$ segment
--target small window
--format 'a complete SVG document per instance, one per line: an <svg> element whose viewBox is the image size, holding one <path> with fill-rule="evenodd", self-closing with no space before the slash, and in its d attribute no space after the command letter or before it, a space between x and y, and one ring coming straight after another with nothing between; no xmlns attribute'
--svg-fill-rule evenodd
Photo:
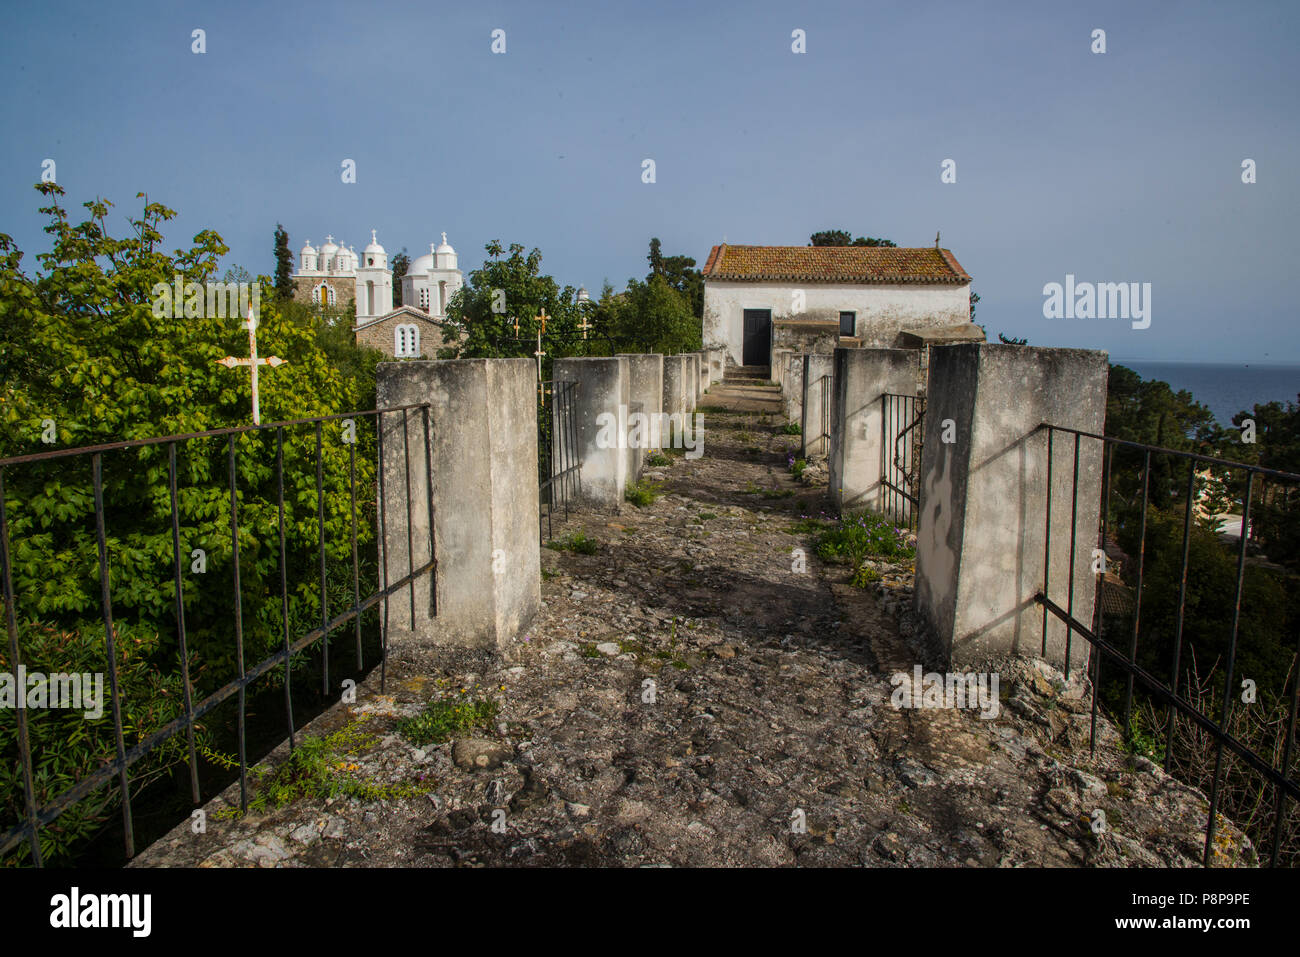
<svg viewBox="0 0 1300 957"><path fill-rule="evenodd" d="M420 356L419 341L419 329L417 325L413 324L401 324L395 327L394 357L416 357Z"/></svg>
<svg viewBox="0 0 1300 957"><path fill-rule="evenodd" d="M839 322L840 326L839 333L841 337L852 337L856 335L856 313L851 311L841 311L839 314Z"/></svg>

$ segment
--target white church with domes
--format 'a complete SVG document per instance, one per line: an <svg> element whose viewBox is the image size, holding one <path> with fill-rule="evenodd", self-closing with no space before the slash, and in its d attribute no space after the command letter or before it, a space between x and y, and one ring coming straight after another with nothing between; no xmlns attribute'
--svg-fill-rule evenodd
<svg viewBox="0 0 1300 957"><path fill-rule="evenodd" d="M338 245L330 235L318 251L308 240L300 252L299 270L293 277L296 299L335 307L355 301L356 319L353 328L358 345L368 345L394 357L433 357L443 344L448 304L453 294L465 284L454 249L443 232L441 244L430 244L430 252L412 260L400 282L401 307L393 308L394 279L385 250L373 229L371 240L359 256L352 247Z"/></svg>

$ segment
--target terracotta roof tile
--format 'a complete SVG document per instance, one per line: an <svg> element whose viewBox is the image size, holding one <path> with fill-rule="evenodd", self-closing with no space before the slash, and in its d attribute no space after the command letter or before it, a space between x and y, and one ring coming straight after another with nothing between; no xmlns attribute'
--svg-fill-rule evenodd
<svg viewBox="0 0 1300 957"><path fill-rule="evenodd" d="M739 246L724 244L712 248L703 271L705 280L867 283L936 283L961 284L972 280L949 250L932 247L914 248L850 246L842 247L781 246Z"/></svg>

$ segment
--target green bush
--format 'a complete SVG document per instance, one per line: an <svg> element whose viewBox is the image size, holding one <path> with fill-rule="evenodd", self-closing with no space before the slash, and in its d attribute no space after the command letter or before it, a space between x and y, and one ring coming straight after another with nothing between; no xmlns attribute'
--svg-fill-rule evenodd
<svg viewBox="0 0 1300 957"><path fill-rule="evenodd" d="M625 491L625 499L637 507L645 507L653 503L661 490L661 486L651 482L642 481L628 486Z"/></svg>
<svg viewBox="0 0 1300 957"><path fill-rule="evenodd" d="M780 430L783 434L792 435L802 435L802 430L800 424L791 421L783 425Z"/></svg>
<svg viewBox="0 0 1300 957"><path fill-rule="evenodd" d="M477 729L490 729L499 709L497 703L489 699L444 699L430 701L419 715L399 721L396 729L413 744L420 746L444 742L458 734L464 734Z"/></svg>
<svg viewBox="0 0 1300 957"><path fill-rule="evenodd" d="M34 798L39 807L52 801L116 756L116 739L113 724L103 625L95 624L69 630L42 623L26 623L20 627L21 660L28 674L101 674L102 716L88 719L84 711L44 707L24 708L33 765ZM183 685L177 661L168 663L156 631L115 622L116 672L125 743L128 749L184 713ZM120 813L121 795L115 778L63 812L55 821L38 832L43 862L66 866L74 862L74 855L107 822ZM25 814L25 793L19 747L17 709L0 708L0 796L0 831L21 823ZM130 767L131 797L188 760L187 737L184 733L174 735ZM29 845L25 841L5 860L6 865L31 864ZM196 721L196 748L203 754L211 744L207 726ZM14 674L6 648L0 652L0 671Z"/></svg>
<svg viewBox="0 0 1300 957"><path fill-rule="evenodd" d="M823 561L848 563L857 568L865 558L876 558L894 561L914 559L915 549L908 543L905 530L894 526L888 519L870 512L863 511L844 515L838 526L822 534L817 541L816 552Z"/></svg>
<svg viewBox="0 0 1300 957"><path fill-rule="evenodd" d="M597 554L600 547L600 542L580 531L571 534L561 539L557 539L547 543L547 548L558 551L571 551L587 555Z"/></svg>

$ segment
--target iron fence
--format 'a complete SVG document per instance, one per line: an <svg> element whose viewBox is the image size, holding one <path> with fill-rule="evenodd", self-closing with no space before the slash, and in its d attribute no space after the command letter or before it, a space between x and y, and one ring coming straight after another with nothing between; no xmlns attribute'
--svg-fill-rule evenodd
<svg viewBox="0 0 1300 957"><path fill-rule="evenodd" d="M556 508L563 507L567 521L570 504L581 491L581 459L577 441L576 402L579 383L575 381L542 381L539 386L538 431L539 499L539 542L552 535L552 514Z"/></svg>
<svg viewBox="0 0 1300 957"><path fill-rule="evenodd" d="M920 484L918 479L921 463L925 398L921 396L883 393L881 397L881 460L882 510L896 525L916 530L920 503Z"/></svg>
<svg viewBox="0 0 1300 957"><path fill-rule="evenodd" d="M411 486L410 413L417 411L427 443L430 405L416 404L257 425L154 437L24 455L0 459L0 564L10 664L16 675L23 667L11 536L12 514L20 514L26 502L9 502L7 476L61 460L60 478L73 474L74 464L89 459L93 497L93 517L82 513L63 517L70 524L93 522L96 543L99 607L112 723L114 756L48 800L38 801L30 730L24 707L14 708L23 795L22 821L0 834L0 856L27 842L33 864L44 865L39 835L71 807L116 780L120 800L126 857L135 855L135 830L131 796L131 767L182 733L185 737L193 805L201 804L195 737L196 723L232 697L236 697L240 809L247 810L246 692L252 683L278 666L283 668L284 702L291 749L295 747L291 657L320 643L323 690L329 692L329 635L354 621L358 671L362 665L362 615L382 603L381 688L387 656L389 597L409 587L411 623L415 627L415 583L421 576L437 574L434 555L431 459L424 455L430 535L428 559L391 582L384 540L384 417L401 413L409 566L417 561L410 548ZM128 747L118 669L118 641L125 622L114 617L114 592L109 573L114 560L107 517L114 504L105 497L104 465L108 456L118 482L149 482L150 464L158 466L151 450L162 445L167 450L165 502L170 513L172 584L183 713ZM224 439L229 500L228 505L234 663L237 676L196 702L187 641L196 623L187 621L181 539L181 508L178 503L178 449L182 444ZM240 459L238 439L273 435L281 627L278 650L249 667L245 664L245 619L240 556ZM314 430L318 575L319 624L298 635L290 634L289 552L286 545L285 430ZM336 422L352 430L348 450L348 517L344 520L350 535L351 601L343 612L331 616L327 581L323 425ZM377 587L362 598L358 548L357 421L373 419L377 459L379 564ZM267 480L266 461L253 461L245 454L245 467ZM306 504L301 489L290 507ZM126 460L125 450L140 450L134 460Z"/></svg>
<svg viewBox="0 0 1300 957"><path fill-rule="evenodd" d="M1300 784L1292 773L1300 689L1300 627L1290 669L1276 689L1277 701L1287 714L1269 748L1275 758L1260 755L1257 742L1243 741L1227 730L1233 711L1249 541L1258 539L1252 527L1252 504L1266 499L1269 483L1286 487L1288 495L1300 486L1300 475L1188 452L1137 443L1044 423L1047 445L1044 581L1034 600L1043 608L1043 654L1047 649L1048 615L1066 624L1065 673L1069 677L1071 636L1078 634L1089 643L1093 696L1090 743L1095 750L1103 662L1118 669L1123 681L1122 724L1125 738L1131 740L1136 682L1151 703L1164 709L1164 763L1169 767L1174 756L1176 727L1182 719L1213 742L1213 770L1209 777L1209 806L1203 855L1204 866L1210 866L1223 791L1225 751L1235 755L1237 776L1253 771L1254 781L1273 791L1269 864L1277 866L1286 828L1292 863L1296 863L1295 823L1288 824L1287 800L1300 800ZM1238 474L1241 479L1226 486L1239 490L1240 520L1222 692L1217 709L1197 706L1203 697L1183 681L1184 653L1190 651L1186 637L1190 547L1196 514L1205 512L1203 495L1206 474ZM1083 441L1100 443L1104 461L1099 529L1083 529L1089 548L1095 543L1103 554L1111 546L1116 524L1124 524L1129 537L1136 533L1136 565L1118 584L1103 566L1096 578L1093 622L1084 623L1075 616L1075 561L1079 537L1078 514L1080 452ZM1144 587L1149 569L1148 542L1153 524L1165 513L1175 514L1182 508L1177 595L1172 632L1143 630ZM1069 557L1069 577L1064 600L1050 578L1053 448L1058 433L1072 443ZM1169 639L1164 647L1142 649L1166 662L1168 679L1159 678L1157 667L1139 661L1139 638ZM1125 458L1122 468L1140 464L1140 469L1123 475L1137 480L1116 495L1115 455ZM1118 613L1108 613L1107 588L1125 593ZM1106 635L1109 620L1110 629L1121 628L1120 645ZM1185 486L1178 469L1185 465L1187 474ZM1115 497L1122 499L1123 509L1115 508Z"/></svg>
<svg viewBox="0 0 1300 957"><path fill-rule="evenodd" d="M817 395L820 403L816 419L812 420L808 414L807 401L803 412L803 430L806 437L804 444L806 456L810 458L815 455L824 457L829 455L832 423L833 375L823 375L812 382L806 395Z"/></svg>

